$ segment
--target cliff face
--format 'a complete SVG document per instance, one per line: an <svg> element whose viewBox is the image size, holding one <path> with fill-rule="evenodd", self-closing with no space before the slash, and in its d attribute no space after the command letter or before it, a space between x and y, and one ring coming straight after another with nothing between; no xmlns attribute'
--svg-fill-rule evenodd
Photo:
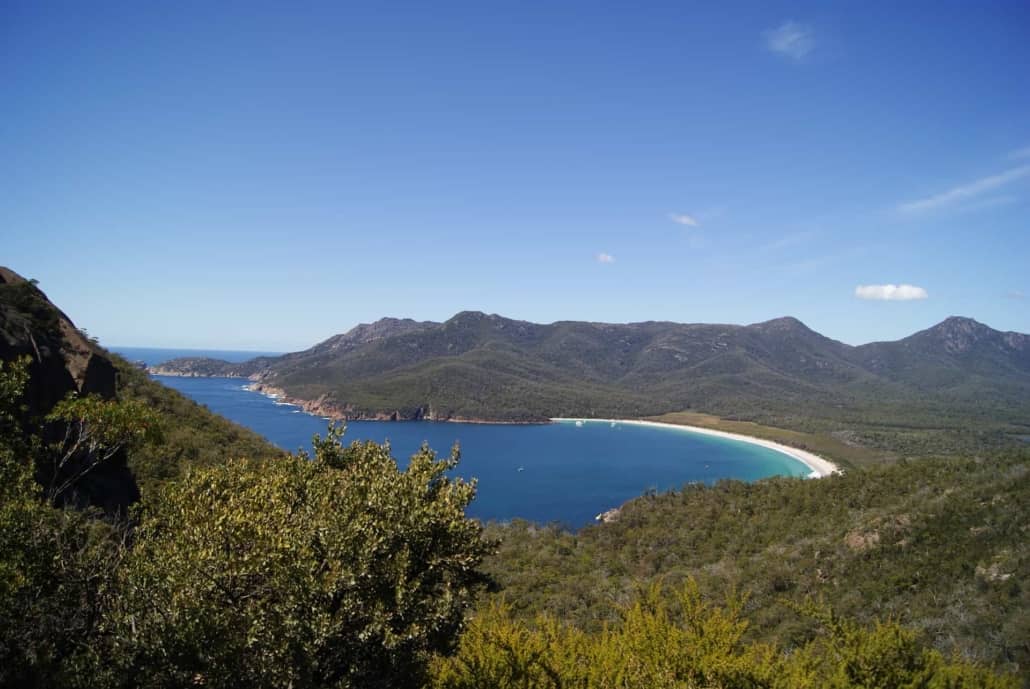
<svg viewBox="0 0 1030 689"><path fill-rule="evenodd" d="M116 368L104 351L81 333L64 313L57 309L35 285L8 268L0 267L0 360L9 361L25 356L30 358L29 372L30 378L24 399L27 407L24 421L42 418L62 399L72 392L82 395L94 394L112 400L116 395L118 381ZM82 482L75 500L79 504L95 504L109 511L122 510L140 497L133 475L126 466L124 455L118 455L95 470ZM50 427L47 431L47 441L56 441L61 435L62 429ZM43 481L47 467L37 467L37 476Z"/></svg>
<svg viewBox="0 0 1030 689"><path fill-rule="evenodd" d="M96 346L78 331L67 316L55 307L37 287L9 269L0 267L0 358L6 361L27 355L33 360L30 369L32 378L28 398L31 412L45 413L71 390L81 394L96 394L108 399L114 398L116 387L115 367Z"/></svg>

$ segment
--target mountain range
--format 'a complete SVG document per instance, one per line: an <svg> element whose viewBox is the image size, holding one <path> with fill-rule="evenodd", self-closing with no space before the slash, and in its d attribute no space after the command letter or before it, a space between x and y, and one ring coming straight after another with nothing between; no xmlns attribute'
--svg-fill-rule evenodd
<svg viewBox="0 0 1030 689"><path fill-rule="evenodd" d="M174 359L152 369L156 374L243 377L253 380L257 388L301 402L316 413L351 419L375 418L531 422L561 416L608 417L648 416L690 410L790 427L819 425L820 420L843 420L877 424L934 423L956 417L1020 423L1030 406L1030 335L998 331L969 318L953 317L898 341L851 346L818 334L793 317L786 317L749 325L648 322L622 324L564 321L544 325L466 310L441 323L389 318L361 325L300 352L237 363L201 358Z"/></svg>

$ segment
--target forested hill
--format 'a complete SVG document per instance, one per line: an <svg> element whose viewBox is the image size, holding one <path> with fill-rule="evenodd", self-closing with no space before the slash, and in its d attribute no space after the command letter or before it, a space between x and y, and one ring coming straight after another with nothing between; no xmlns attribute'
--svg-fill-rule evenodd
<svg viewBox="0 0 1030 689"><path fill-rule="evenodd" d="M540 420L557 416L643 416L689 410L795 428L841 431L851 427L946 425L957 419L964 425L1018 423L1030 408L1030 335L998 332L969 318L953 318L899 341L850 346L817 333L789 316L747 326L658 322L615 324L566 321L543 325L475 312L462 312L443 323L390 319L361 325L301 352L236 364L208 359L183 359L166 362L156 372L184 375L224 375L248 377L297 399L317 401L320 411L355 419L368 416L441 419L470 418L511 421ZM1020 435L1019 426L999 426L1000 431Z"/></svg>
<svg viewBox="0 0 1030 689"><path fill-rule="evenodd" d="M111 353L85 334L32 283L9 269L0 267L0 362L9 363L22 358L29 362L22 425L29 425L45 417L68 395L127 401L141 405L154 413L158 433L150 442L134 444L102 464L77 483L78 500L121 511L139 498L139 491L178 475L187 466L219 464L232 456L270 457L280 451L255 433L214 414L180 394L151 380L146 373Z"/></svg>

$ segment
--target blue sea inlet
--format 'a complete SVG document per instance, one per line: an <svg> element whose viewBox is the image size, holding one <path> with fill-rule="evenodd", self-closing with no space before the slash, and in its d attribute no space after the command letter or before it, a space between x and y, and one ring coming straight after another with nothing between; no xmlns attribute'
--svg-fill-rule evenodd
<svg viewBox="0 0 1030 689"><path fill-rule="evenodd" d="M692 482L712 483L724 477L752 481L774 475L805 476L810 470L791 457L763 447L674 428L661 428L595 421L529 425L349 421L344 440L390 441L395 457L402 462L426 442L442 456L457 442L463 455L456 474L478 480L478 494L468 513L483 520L527 519L538 522L559 522L575 528L594 521L595 516L649 490L665 491ZM217 413L259 433L286 450L310 449L313 434L325 434L328 421L244 388L247 382L241 379L156 377L161 383L178 390ZM175 356L134 356L140 350L117 350L152 364Z"/></svg>

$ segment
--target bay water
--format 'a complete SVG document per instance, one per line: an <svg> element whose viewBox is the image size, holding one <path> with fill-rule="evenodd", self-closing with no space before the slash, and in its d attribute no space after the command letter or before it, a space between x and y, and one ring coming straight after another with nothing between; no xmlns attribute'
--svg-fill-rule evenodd
<svg viewBox="0 0 1030 689"><path fill-rule="evenodd" d="M751 481L774 475L807 476L809 468L783 453L744 442L694 433L683 429L595 421L524 425L455 423L416 421L404 422L351 421L347 423L345 441L366 440L390 443L395 457L402 463L424 443L444 455L457 443L463 456L455 474L478 480L478 494L468 513L483 520L508 520L520 518L542 523L556 522L576 528L594 520L596 515L649 491L666 491L693 482L711 483L727 478ZM158 381L177 390L224 417L256 431L285 450L310 449L312 436L325 434L329 421L245 388L247 380L226 378L191 378L156 376ZM125 357L154 364L170 359L169 350L149 350L144 357L138 348L114 348ZM237 361L258 355L252 352L215 352L202 354Z"/></svg>

